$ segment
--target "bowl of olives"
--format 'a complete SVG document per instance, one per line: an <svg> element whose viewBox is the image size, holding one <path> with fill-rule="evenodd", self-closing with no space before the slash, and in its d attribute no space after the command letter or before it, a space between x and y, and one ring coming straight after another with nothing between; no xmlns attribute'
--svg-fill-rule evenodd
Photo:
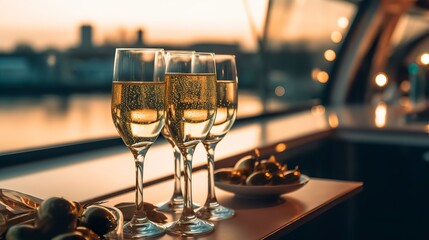
<svg viewBox="0 0 429 240"><path fill-rule="evenodd" d="M9 196L4 194L1 199L3 203L7 203L10 207L14 207L18 205L28 207L28 211L24 213L27 219L12 225L13 220L18 218L22 215L17 215L7 220L8 228L3 232L2 237L7 240L19 240L23 239L42 240L48 239L57 240L75 239L90 240L118 240L123 239L122 235L123 217L121 211L114 207L104 206L100 204L82 204L60 197L51 197L44 200L37 201L37 198L31 198L32 204L23 205L29 195L23 194L18 192L14 192L14 198L6 198ZM16 199L17 194L23 197L19 200Z"/></svg>
<svg viewBox="0 0 429 240"><path fill-rule="evenodd" d="M276 160L275 156L271 155L268 159L261 159L260 157L252 155L247 155L237 161L233 168L222 168L215 171L214 178L216 187L226 191L234 193L237 197L248 198L259 198L263 199L272 198L277 198L281 195L295 191L301 188L309 182L310 178L300 172L300 171L297 165L294 169L288 169L286 164L282 164Z"/></svg>

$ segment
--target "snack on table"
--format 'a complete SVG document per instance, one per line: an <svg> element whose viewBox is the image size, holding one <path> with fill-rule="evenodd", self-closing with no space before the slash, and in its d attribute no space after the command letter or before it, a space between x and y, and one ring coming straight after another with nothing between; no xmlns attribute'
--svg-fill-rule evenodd
<svg viewBox="0 0 429 240"><path fill-rule="evenodd" d="M34 224L27 223L14 225L9 228L6 233L6 240L38 240L53 239L57 240L68 239L92 239L90 240L104 239L103 235L115 229L117 225L116 219L112 212L100 205L80 205L79 203L71 201L61 197L52 197L43 201L37 209L35 215Z"/></svg>
<svg viewBox="0 0 429 240"><path fill-rule="evenodd" d="M272 155L267 159L260 159L259 156L248 155L241 158L234 166L234 168L222 168L215 171L215 181L239 185L270 185L291 184L299 181L301 173L297 165L293 170L288 170L286 164L283 165L277 161L274 155Z"/></svg>

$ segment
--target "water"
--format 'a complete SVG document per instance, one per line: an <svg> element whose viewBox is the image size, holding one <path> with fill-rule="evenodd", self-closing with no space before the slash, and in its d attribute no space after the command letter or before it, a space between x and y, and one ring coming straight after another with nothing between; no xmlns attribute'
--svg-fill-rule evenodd
<svg viewBox="0 0 429 240"><path fill-rule="evenodd" d="M0 152L6 152L39 147L68 143L78 141L117 136L116 130L111 119L110 108L110 94L95 94L87 95L78 94L66 96L68 97L48 95L40 97L14 97L0 98Z"/></svg>
<svg viewBox="0 0 429 240"><path fill-rule="evenodd" d="M93 140L103 138L119 137L119 136L113 124L110 112L110 93L104 94L76 94L65 96L51 95L47 95L35 97L4 97L0 98L0 153L37 148L80 141ZM238 111L238 116L243 117L250 116L261 113L263 108L259 97L252 93L240 92L239 96Z"/></svg>

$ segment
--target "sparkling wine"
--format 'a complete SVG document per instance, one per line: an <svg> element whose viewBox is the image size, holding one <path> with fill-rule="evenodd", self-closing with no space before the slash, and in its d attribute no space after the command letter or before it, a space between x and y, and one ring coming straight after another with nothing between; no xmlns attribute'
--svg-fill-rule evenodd
<svg viewBox="0 0 429 240"><path fill-rule="evenodd" d="M204 139L208 133L215 119L216 109L216 77L214 73L210 74L181 74L166 74L165 77L167 96L166 101L166 125L171 135L176 143L179 147L193 145L198 143Z"/></svg>
<svg viewBox="0 0 429 240"><path fill-rule="evenodd" d="M204 142L208 143L211 142L217 142L221 140L231 128L236 118L237 112L237 85L236 81L230 80L217 80L217 111L215 121Z"/></svg>
<svg viewBox="0 0 429 240"><path fill-rule="evenodd" d="M113 82L112 97L112 118L117 129L123 140L130 149L138 150L151 145L157 138L164 125L165 113L164 107L165 93L165 83L157 82L131 82L120 81Z"/></svg>

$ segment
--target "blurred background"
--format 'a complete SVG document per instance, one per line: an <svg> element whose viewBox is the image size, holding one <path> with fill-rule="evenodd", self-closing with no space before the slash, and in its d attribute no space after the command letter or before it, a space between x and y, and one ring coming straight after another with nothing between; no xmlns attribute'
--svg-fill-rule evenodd
<svg viewBox="0 0 429 240"><path fill-rule="evenodd" d="M86 156L100 152L110 155L116 146L124 147L112 122L110 111L111 87L115 47L161 47L168 50L182 49L236 54L239 83L238 120L234 125L270 122L277 128L260 128L261 136L290 136L289 129L306 130L318 129L319 122L300 117L310 115L324 120L325 126L335 132L326 139L299 140L298 147L289 145L285 158L290 166L298 165L309 177L364 181L364 189L354 200L294 231L287 239L425 239L429 234L427 228L429 221L429 148L429 101L429 0L156 0L88 1L42 0L34 1L14 0L0 0L0 166L2 179L9 171L5 166L49 159L66 158L65 162L101 159L99 155L88 157L66 157L78 151ZM229 146L236 152L249 149L245 140L254 139L256 135L238 135L245 141ZM278 115L288 118L292 124L283 128L275 120ZM24 166L21 174L41 170L37 162L34 167ZM44 180L51 175L38 171ZM58 166L47 161L54 168Z"/></svg>
<svg viewBox="0 0 429 240"><path fill-rule="evenodd" d="M128 0L122 1L71 1L42 0L35 2L20 0L2 0L0 4L0 134L0 153L107 137L117 136L110 115L110 97L114 52L116 47L160 47L166 49L190 49L220 53L232 53L237 55L240 94L239 118L253 116L318 99L325 84L329 79L328 70L356 9L356 4L351 2L315 0L309 1L276 1L246 0L242 1L212 0L205 1L191 0L177 1L171 0L149 1Z"/></svg>
<svg viewBox="0 0 429 240"><path fill-rule="evenodd" d="M168 0L150 1L128 0L121 1L45 0L34 1L14 0L1 0L0 8L0 154L118 136L110 117L110 97L114 52L116 47L160 47L166 49L187 49L236 54L239 80L239 118L246 118L317 105L325 101L327 87L332 79L330 74L344 40L358 11L361 1L305 0L246 0L240 1L218 0ZM400 48L428 31L428 23L426 15L411 11L403 16L393 34L392 48ZM394 84L400 95L408 96L410 89L410 80L403 73L418 67L415 63L409 66L394 62L404 78ZM378 87L387 88L393 80L383 77ZM428 61L429 55L421 61Z"/></svg>

